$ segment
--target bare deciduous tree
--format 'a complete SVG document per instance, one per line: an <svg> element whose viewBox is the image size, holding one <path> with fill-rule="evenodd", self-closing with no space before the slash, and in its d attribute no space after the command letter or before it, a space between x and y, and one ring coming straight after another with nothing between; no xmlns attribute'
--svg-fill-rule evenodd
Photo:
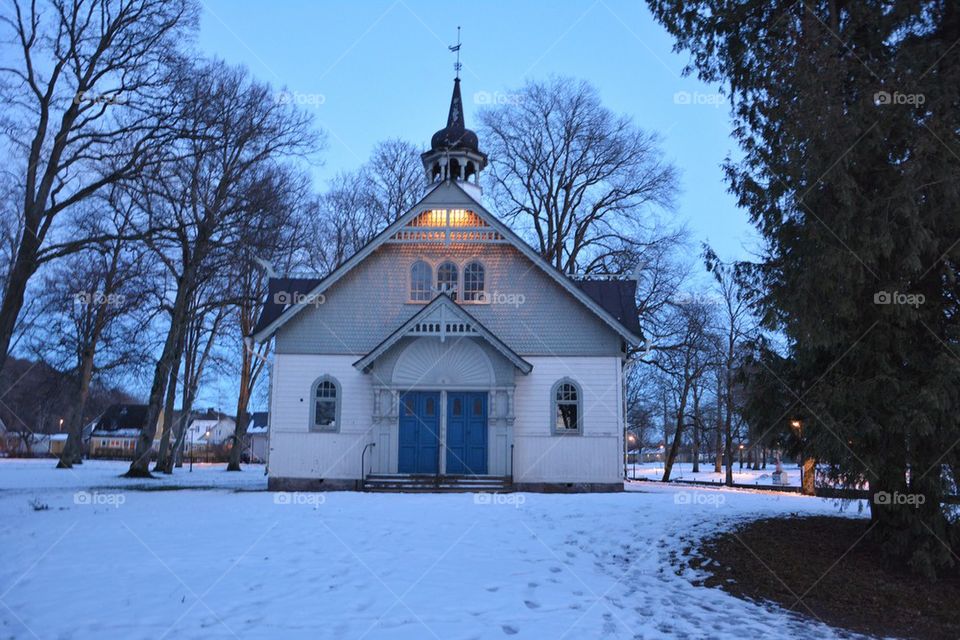
<svg viewBox="0 0 960 640"><path fill-rule="evenodd" d="M507 220L531 237L540 254L557 268L567 273L608 271L619 255L636 253L642 245L655 241L659 225L646 214L656 209L671 208L677 189L677 171L662 156L657 135L642 131L627 116L618 116L602 105L596 90L586 82L567 78L554 78L545 82L530 82L517 92L517 100L481 112L482 136L490 156L489 185L494 202Z"/></svg>
<svg viewBox="0 0 960 640"><path fill-rule="evenodd" d="M0 131L12 161L21 204L15 254L5 281L0 312L0 368L7 357L28 284L43 262L81 249L88 240L68 234L59 238L55 220L105 187L133 176L152 160L170 133L166 116L170 111L164 69L183 36L196 24L196 8L192 0L112 0L27 2L12 0L0 12L4 62L0 67L0 94L4 103Z"/></svg>
<svg viewBox="0 0 960 640"><path fill-rule="evenodd" d="M177 366L177 349L192 318L190 308L200 284L217 274L233 252L242 250L242 228L261 211L262 180L286 158L315 151L319 140L306 115L276 100L268 86L252 79L246 71L217 61L200 65L183 74L177 93L185 134L169 152L172 157L161 170L149 174L141 201L148 218L161 229L151 240L157 254L176 281L175 294L169 305L170 324L152 379L145 425L138 440L128 477L149 476L148 462L171 370Z"/></svg>

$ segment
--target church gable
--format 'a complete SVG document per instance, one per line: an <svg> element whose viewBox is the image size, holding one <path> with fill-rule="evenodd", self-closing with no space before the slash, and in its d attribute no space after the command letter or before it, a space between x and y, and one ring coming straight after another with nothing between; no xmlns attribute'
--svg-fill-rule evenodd
<svg viewBox="0 0 960 640"><path fill-rule="evenodd" d="M511 336L507 342L526 353L583 353L592 348L598 353L623 352L621 341L637 345L641 340L631 288L610 289L606 284L584 287L553 267L480 203L479 173L488 162L479 148L475 133L465 128L457 79L446 127L433 136L430 150L421 155L428 187L424 198L327 277L315 282L285 282L298 295L287 295L283 306L269 299L253 337L262 341L278 334L278 348L308 348L309 352L354 353L367 351L386 334L417 312L416 305L431 301L440 292L449 292L460 304L469 305L474 316ZM563 345L572 334L580 349ZM316 325L312 330L304 327L306 321ZM319 340L320 334L329 334L329 340ZM363 332L362 337L350 338L355 332ZM610 305L611 292L617 304Z"/></svg>
<svg viewBox="0 0 960 640"><path fill-rule="evenodd" d="M457 304L520 355L571 355L584 354L621 355L623 337L539 269L511 245L507 243L438 245L429 247L413 243L385 243L283 326L277 333L277 353L337 353L363 355L375 348L384 339L419 312L437 296L436 283L438 268L444 264L454 265L462 281L465 266L479 263L484 268L484 300L465 301L460 290ZM425 301L412 301L411 275L416 263L428 264L433 289Z"/></svg>

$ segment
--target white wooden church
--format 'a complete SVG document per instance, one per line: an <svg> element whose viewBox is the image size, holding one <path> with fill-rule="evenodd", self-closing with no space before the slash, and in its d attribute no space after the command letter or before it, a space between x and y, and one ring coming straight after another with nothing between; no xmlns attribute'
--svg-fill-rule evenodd
<svg viewBox="0 0 960 640"><path fill-rule="evenodd" d="M472 489L550 491L618 491L623 489L625 410L623 373L627 349L641 341L633 280L573 280L549 264L484 206L479 178L487 163L475 133L465 128L459 79L455 80L447 125L433 136L430 150L422 154L426 183L421 201L323 279L285 278L271 279L269 296L253 336L256 341L276 340L271 372L268 485L275 490L410 489Z"/></svg>

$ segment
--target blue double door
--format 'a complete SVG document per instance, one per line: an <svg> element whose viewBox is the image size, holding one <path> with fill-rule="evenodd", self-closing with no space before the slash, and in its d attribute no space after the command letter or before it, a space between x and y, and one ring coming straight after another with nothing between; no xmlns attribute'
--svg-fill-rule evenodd
<svg viewBox="0 0 960 640"><path fill-rule="evenodd" d="M487 394L483 392L447 392L446 397L446 430L445 473L449 475L481 475L487 473ZM440 412L441 393L432 391L413 391L402 394L400 402L398 473L439 474Z"/></svg>

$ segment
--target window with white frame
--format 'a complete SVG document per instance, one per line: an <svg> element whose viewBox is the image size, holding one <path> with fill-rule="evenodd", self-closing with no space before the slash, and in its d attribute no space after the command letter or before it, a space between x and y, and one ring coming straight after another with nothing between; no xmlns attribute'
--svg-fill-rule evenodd
<svg viewBox="0 0 960 640"><path fill-rule="evenodd" d="M468 301L481 302L485 300L485 273L484 266L479 262L474 261L465 266L463 276L464 280L463 287L463 300Z"/></svg>
<svg viewBox="0 0 960 640"><path fill-rule="evenodd" d="M448 294L453 300L457 300L458 272L457 265L449 261L441 264L437 269L437 287L438 291Z"/></svg>
<svg viewBox="0 0 960 640"><path fill-rule="evenodd" d="M415 301L429 301L432 296L432 267L426 262L421 260L414 263L411 268L410 279L410 300Z"/></svg>
<svg viewBox="0 0 960 640"><path fill-rule="evenodd" d="M311 394L312 401L311 406L310 431L338 431L340 424L340 386L336 380L329 376L322 376L314 382Z"/></svg>
<svg viewBox="0 0 960 640"><path fill-rule="evenodd" d="M571 379L563 379L554 384L551 393L553 422L552 429L555 434L578 434L582 432L582 393L579 385Z"/></svg>

